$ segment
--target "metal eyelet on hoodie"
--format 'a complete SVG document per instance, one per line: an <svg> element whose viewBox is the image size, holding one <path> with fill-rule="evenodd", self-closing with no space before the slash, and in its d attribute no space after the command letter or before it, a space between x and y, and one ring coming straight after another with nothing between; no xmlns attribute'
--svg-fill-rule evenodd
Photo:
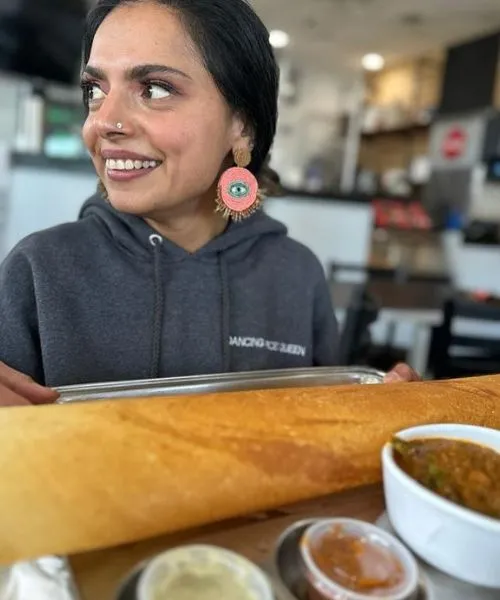
<svg viewBox="0 0 500 600"><path fill-rule="evenodd" d="M155 247L163 243L163 237L158 234L151 234L149 237L149 241L152 246Z"/></svg>
<svg viewBox="0 0 500 600"><path fill-rule="evenodd" d="M163 295L161 269L161 246L163 242L162 236L158 234L150 234L149 241L153 248L154 266L154 298L153 321L152 351L150 373L150 378L159 378L161 355L161 344L163 313Z"/></svg>

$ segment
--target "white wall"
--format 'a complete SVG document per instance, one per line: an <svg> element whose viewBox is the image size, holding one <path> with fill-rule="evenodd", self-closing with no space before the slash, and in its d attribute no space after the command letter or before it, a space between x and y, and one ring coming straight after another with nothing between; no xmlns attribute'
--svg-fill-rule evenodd
<svg viewBox="0 0 500 600"><path fill-rule="evenodd" d="M353 265L366 265L369 257L372 227L372 208L370 204L359 203L327 199L319 200L298 196L296 197L270 198L266 200L265 211L272 217L282 222L288 227L290 236L308 247L316 254L323 265L326 274L331 262L346 263Z"/></svg>
<svg viewBox="0 0 500 600"><path fill-rule="evenodd" d="M288 227L290 236L310 248L318 257L326 271L331 262L365 265L369 257L372 225L372 210L369 204L339 201L327 199L320 200L304 197L284 197L266 199L265 211ZM65 222L75 220L83 203L96 190L96 177L94 173L65 172L59 169L40 169L17 165L11 172L6 218L6 225L0 259L19 241L32 232Z"/></svg>
<svg viewBox="0 0 500 600"><path fill-rule="evenodd" d="M11 173L10 170L10 153L14 143L18 121L18 108L22 95L26 90L26 84L19 80L0 73L0 260L3 255L1 251L7 214L7 207L9 195Z"/></svg>
<svg viewBox="0 0 500 600"><path fill-rule="evenodd" d="M452 277L453 284L460 290L473 291L481 290L500 296L500 247L464 244L462 233L453 231L443 234L443 242L448 263Z"/></svg>
<svg viewBox="0 0 500 600"><path fill-rule="evenodd" d="M272 150L271 166L277 171L286 187L293 188L304 188L303 177L309 161L320 156L325 167L327 185L337 186L341 174L345 141L341 138L340 125L340 117L349 110L353 94L359 88L359 74L353 71L331 73L320 70L307 70L299 65L297 69L296 84L296 95L292 100L280 99L279 116L277 134Z"/></svg>
<svg viewBox="0 0 500 600"><path fill-rule="evenodd" d="M6 142L10 145L14 142L17 126L18 108L21 97L26 93L29 88L28 84L22 80L7 76L0 72L0 141Z"/></svg>
<svg viewBox="0 0 500 600"><path fill-rule="evenodd" d="M96 191L96 176L91 170L87 173L67 172L57 169L40 169L29 167L15 167L12 171L6 213L6 220L4 233L0 238L0 260L22 239L33 232L66 222L76 220L79 210L86 199Z"/></svg>

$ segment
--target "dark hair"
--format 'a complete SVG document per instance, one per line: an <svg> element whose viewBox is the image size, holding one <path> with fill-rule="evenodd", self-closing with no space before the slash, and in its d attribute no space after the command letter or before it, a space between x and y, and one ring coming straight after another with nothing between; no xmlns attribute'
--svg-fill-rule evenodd
<svg viewBox="0 0 500 600"><path fill-rule="evenodd" d="M250 169L256 176L260 174L276 133L279 70L269 40L269 33L260 19L245 0L152 0L177 12L199 50L206 66L221 93L231 108L242 116L246 124L252 131L254 145ZM118 6L132 4L145 0L99 0L87 17L83 43L83 64L88 62L94 38L99 27L107 16Z"/></svg>

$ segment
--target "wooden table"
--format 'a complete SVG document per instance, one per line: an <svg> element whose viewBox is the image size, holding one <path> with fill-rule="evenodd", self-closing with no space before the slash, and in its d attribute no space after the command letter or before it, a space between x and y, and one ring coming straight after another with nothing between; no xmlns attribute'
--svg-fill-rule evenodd
<svg viewBox="0 0 500 600"><path fill-rule="evenodd" d="M269 558L278 536L290 525L296 521L312 517L343 516L373 522L384 510L382 486L377 486L359 488L324 498L265 513L212 525L194 530L117 548L74 556L71 561L82 600L112 600L121 581L141 561L176 545L188 543L205 543L218 545L240 553L257 563L261 563Z"/></svg>

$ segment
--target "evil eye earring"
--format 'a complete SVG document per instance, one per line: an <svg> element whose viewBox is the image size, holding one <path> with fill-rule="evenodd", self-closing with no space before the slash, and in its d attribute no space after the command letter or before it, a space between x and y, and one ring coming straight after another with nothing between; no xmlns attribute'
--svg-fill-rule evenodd
<svg viewBox="0 0 500 600"><path fill-rule="evenodd" d="M247 149L237 149L233 151L234 162L236 166L230 168L223 172L218 183L217 204L216 211L222 213L225 218L230 218L235 221L239 221L253 214L260 206L262 202L262 196L255 176L246 168L251 163L251 152Z"/></svg>

